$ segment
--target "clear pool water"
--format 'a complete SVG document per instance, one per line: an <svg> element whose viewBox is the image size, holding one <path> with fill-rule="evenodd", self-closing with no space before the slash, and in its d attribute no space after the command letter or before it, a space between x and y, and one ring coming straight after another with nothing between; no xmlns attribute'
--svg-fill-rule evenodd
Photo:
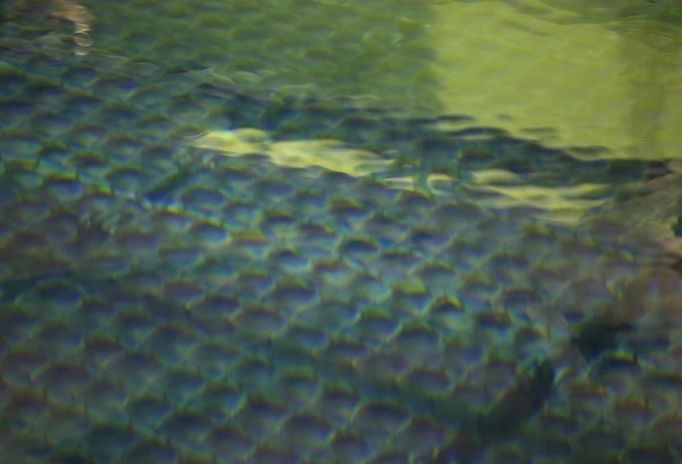
<svg viewBox="0 0 682 464"><path fill-rule="evenodd" d="M0 463L357 463L415 462L420 463L678 463L682 457L682 136L681 4L677 0L596 2L551 0L465 1L350 0L107 2L14 0L0 3Z"/></svg>

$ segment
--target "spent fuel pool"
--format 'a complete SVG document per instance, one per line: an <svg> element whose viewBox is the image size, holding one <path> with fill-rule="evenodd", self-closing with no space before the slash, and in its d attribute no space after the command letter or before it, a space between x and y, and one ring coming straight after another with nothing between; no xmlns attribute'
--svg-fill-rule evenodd
<svg viewBox="0 0 682 464"><path fill-rule="evenodd" d="M475 115L443 113L423 60L433 59L422 39L429 12L412 2L398 2L390 19L380 6L357 6L352 2L169 2L164 7L129 1L107 6L55 1L1 3L0 62L0 463L318 463L498 463L676 463L682 459L682 292L680 167L674 160L595 156L554 147L476 122ZM385 50L398 43L404 53L394 57Z"/></svg>

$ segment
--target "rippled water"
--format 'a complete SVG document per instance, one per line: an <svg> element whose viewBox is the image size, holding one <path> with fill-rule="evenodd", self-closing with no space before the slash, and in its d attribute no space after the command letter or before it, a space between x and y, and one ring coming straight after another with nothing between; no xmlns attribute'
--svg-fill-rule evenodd
<svg viewBox="0 0 682 464"><path fill-rule="evenodd" d="M682 6L679 1L353 1L349 0L112 2L18 1L0 3L0 462L678 462L682 457L682 323L682 86Z"/></svg>

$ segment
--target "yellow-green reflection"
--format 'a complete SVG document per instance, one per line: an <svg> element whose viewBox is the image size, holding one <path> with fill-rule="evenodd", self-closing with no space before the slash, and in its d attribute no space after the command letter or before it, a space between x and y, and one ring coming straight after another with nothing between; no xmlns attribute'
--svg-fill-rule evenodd
<svg viewBox="0 0 682 464"><path fill-rule="evenodd" d="M578 156L661 158L681 156L682 139L677 128L682 127L682 55L682 9L679 0L631 0L591 1L587 0L427 1L274 0L254 1L193 0L185 2L114 2L106 6L58 0L52 3L55 14L93 29L87 39L95 41L94 51L156 62L184 62L187 67L208 67L237 83L244 90L324 99L346 97L363 106L388 107L413 114L457 113L474 117L474 124L498 127L553 147L572 148ZM45 4L23 0L18 5ZM124 22L125 34L115 33Z"/></svg>
<svg viewBox="0 0 682 464"><path fill-rule="evenodd" d="M252 128L244 128L231 131L210 131L191 141L194 146L219 152L226 156L241 157L239 156L258 155L268 157L272 163L282 167L297 168L319 167L326 170L343 173L356 177L384 171L388 168L390 162L369 151L346 146L341 142L333 140L312 140L274 141L269 138L267 132Z"/></svg>
<svg viewBox="0 0 682 464"><path fill-rule="evenodd" d="M443 104L450 111L473 115L479 123L507 129L516 135L536 139L547 145L562 148L574 147L574 153L581 156L656 158L681 156L682 140L678 128L682 126L682 69L680 65L682 40L679 1L676 10L674 2L611 1L607 2L523 1L510 2L449 2L433 6L435 20L428 31L438 56L432 66Z"/></svg>
<svg viewBox="0 0 682 464"><path fill-rule="evenodd" d="M487 170L473 173L471 182L467 183L467 187L472 190L497 194L479 202L502 208L516 208L521 207L532 208L537 211L536 217L551 222L572 225L577 224L586 212L604 203L604 199L589 199L592 195L604 192L609 186L586 183L563 187L545 187L534 185L510 172L499 170Z"/></svg>

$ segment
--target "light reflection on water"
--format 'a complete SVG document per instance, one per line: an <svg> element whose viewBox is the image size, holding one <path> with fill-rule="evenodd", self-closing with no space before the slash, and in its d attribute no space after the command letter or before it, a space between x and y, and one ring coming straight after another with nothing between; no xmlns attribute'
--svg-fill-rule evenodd
<svg viewBox="0 0 682 464"><path fill-rule="evenodd" d="M4 4L0 37L1 131L0 299L9 309L0 314L0 363L18 397L7 395L0 373L0 405L12 419L1 427L41 437L44 448L25 450L17 440L0 441L0 452L45 456L72 442L46 420L26 430L32 412L21 408L21 393L37 385L44 389L38 409L61 403L84 410L79 419L105 421L76 440L98 461L111 461L141 433L166 441L166 450L190 450L227 460L257 461L279 445L312 461L368 462L388 447L401 456L425 460L453 452L466 462L510 456L587 462L582 445L590 434L618 434L600 457L634 461L636 456L682 456L674 427L679 397L682 227L679 157L682 143L679 11L675 2L453 1L228 1L75 3L60 0L52 3L18 1ZM347 427L362 446L350 453L337 443ZM544 430L552 421L570 424L567 434ZM239 437L235 450L220 444L221 437ZM153 411L142 414L133 406L149 402ZM619 421L637 413L648 420ZM426 428L435 432L417 445Z"/></svg>

